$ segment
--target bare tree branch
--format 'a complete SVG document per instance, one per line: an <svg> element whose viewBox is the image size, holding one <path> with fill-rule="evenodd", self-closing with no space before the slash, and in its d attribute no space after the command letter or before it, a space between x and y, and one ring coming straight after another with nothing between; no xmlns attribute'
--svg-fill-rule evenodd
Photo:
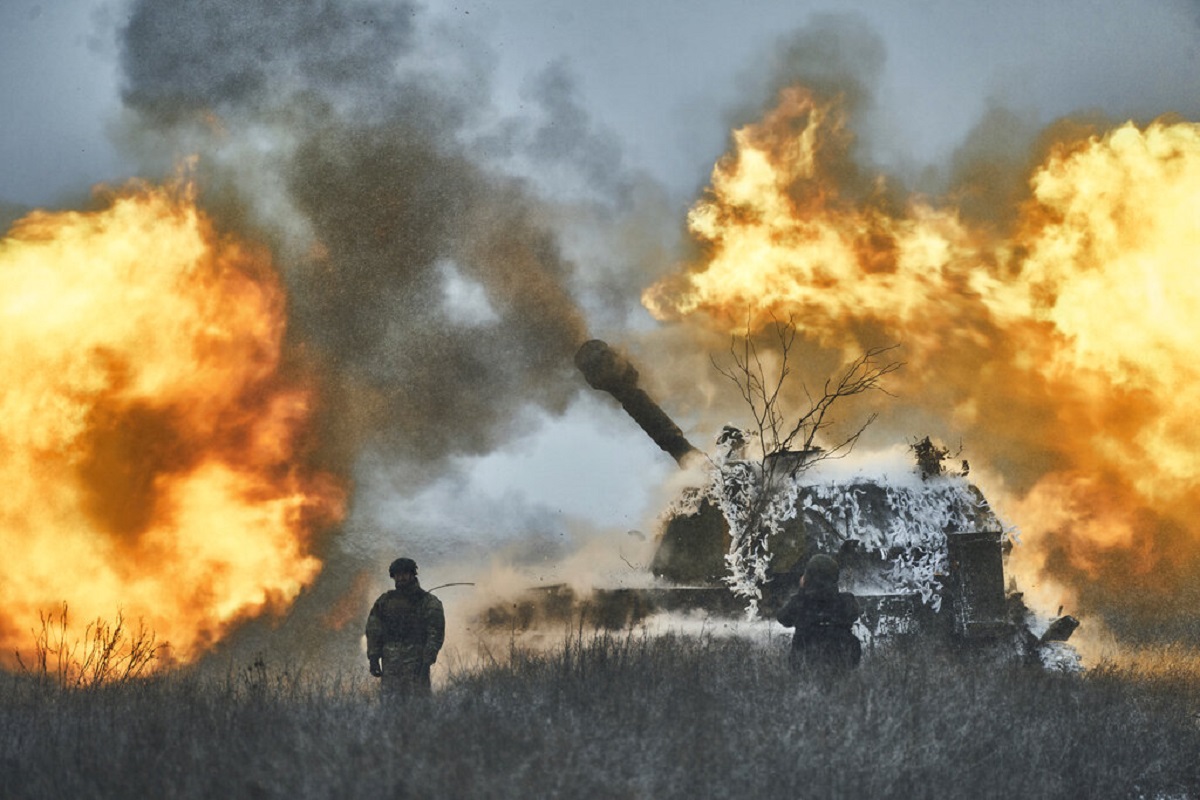
<svg viewBox="0 0 1200 800"><path fill-rule="evenodd" d="M780 526L782 517L795 513L780 494L785 474L790 481L822 460L843 457L851 452L866 429L877 417L872 414L848 436L823 443L833 425L832 410L841 400L876 390L888 394L882 381L904 364L891 358L898 345L869 349L845 367L837 376L826 380L818 397L803 382L799 388L807 405L793 417L787 415L785 400L791 374L797 330L792 319L784 323L774 319L778 365L773 371L767 369L767 361L752 335L748 315L745 335L731 337L729 365L711 359L716 370L736 386L753 419L752 435L758 438L759 458L723 468L720 473L723 510L730 525L732 542L727 560L734 571L731 582L755 593L754 583L765 575L764 559L769 559L769 538ZM745 485L745 467L754 473L753 485Z"/></svg>
<svg viewBox="0 0 1200 800"><path fill-rule="evenodd" d="M18 664L24 672L63 689L85 689L111 683L124 683L147 674L159 656L161 645L140 619L136 630L127 630L123 614L120 610L111 624L99 618L87 624L81 637L70 641L68 604L64 602L58 612L40 612L40 630L33 630L33 660L27 663L19 650L15 652Z"/></svg>

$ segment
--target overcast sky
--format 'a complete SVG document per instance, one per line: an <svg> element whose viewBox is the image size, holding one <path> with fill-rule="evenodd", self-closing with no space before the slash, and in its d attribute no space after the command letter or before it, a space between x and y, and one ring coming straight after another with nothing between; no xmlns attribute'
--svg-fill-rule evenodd
<svg viewBox="0 0 1200 800"><path fill-rule="evenodd" d="M520 107L520 86L550 62L564 61L593 120L616 135L627 161L682 193L696 187L726 143L728 110L763 71L773 42L820 12L858 12L885 44L885 61L877 92L878 159L888 163L935 163L957 145L990 103L998 101L1045 121L1073 112L1101 109L1114 116L1145 118L1172 111L1193 119L1200 113L1200 4L1186 0L1083 2L1076 0L985 2L856 2L677 0L579 3L550 0L509 0L503 3L460 0L426 4L461 41L487 45L495 59L496 101ZM110 0L8 0L0 6L0 201L49 205L93 182L127 178L131 161L122 158L106 134L120 111L116 32L123 19L121 4Z"/></svg>
<svg viewBox="0 0 1200 800"><path fill-rule="evenodd" d="M596 141L611 146L623 168L661 186L682 213L727 145L730 126L770 78L775 42L826 12L858 14L862 29L882 43L873 101L861 126L873 159L896 173L914 175L941 168L988 109L1000 105L1040 125L1067 114L1099 112L1115 120L1152 118L1168 112L1200 120L1200 4L1186 0L1095 2L1056 0L881 2L814 2L810 0L611 0L599 4L541 0L445 0L425 4L423 18L443 46L478 54L492 82L488 95L498 114L521 115L529 101L529 82L553 65L568 77ZM135 175L142 161L114 136L122 113L118 31L127 17L121 3L108 0L4 0L0 16L0 205L71 205L97 181L119 181ZM674 468L638 431L622 428L612 407L586 398L560 418L530 425L529 432L473 466L472 503L507 502L620 528L636 527L652 498L646 493ZM431 72L442 68L440 53L425 50Z"/></svg>

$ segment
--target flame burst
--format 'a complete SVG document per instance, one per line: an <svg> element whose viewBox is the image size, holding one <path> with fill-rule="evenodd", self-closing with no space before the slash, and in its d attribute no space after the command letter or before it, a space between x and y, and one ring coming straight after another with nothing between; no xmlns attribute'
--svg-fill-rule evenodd
<svg viewBox="0 0 1200 800"><path fill-rule="evenodd" d="M40 616L67 602L73 620L141 618L178 662L192 661L240 619L281 608L317 575L321 563L311 552L313 532L341 517L342 491L330 476L298 466L312 391L280 376L286 300L265 251L220 235L194 205L187 189L131 187L95 213L33 213L17 223L0 245L0 368L5 388L0 397L0 538L6 559L0 590L0 639L6 654L28 645Z"/></svg>
<svg viewBox="0 0 1200 800"><path fill-rule="evenodd" d="M760 327L773 318L792 319L811 341L823 347L855 349L899 341L906 362L898 416L945 419L947 439L963 437L969 450L1001 474L1002 509L1022 531L1029 584L1050 573L1074 588L1074 600L1121 625L1172 616L1158 608L1167 592L1199 593L1200 550L1200 428L1192 423L1200 404L1200 281L1195 280L1200 235L1200 124L1160 121L1054 143L1027 179L1028 195L1015 211L1015 222L974 222L951 204L897 195L883 178L864 177L851 158L853 144L838 100L822 100L803 88L790 88L764 120L734 132L734 150L715 166L709 190L687 218L701 257L644 292L643 302L659 319L696 319L733 332Z"/></svg>

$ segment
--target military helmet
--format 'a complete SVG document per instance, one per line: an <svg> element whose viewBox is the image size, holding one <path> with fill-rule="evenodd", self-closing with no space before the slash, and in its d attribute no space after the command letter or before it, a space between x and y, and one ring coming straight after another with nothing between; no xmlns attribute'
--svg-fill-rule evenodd
<svg viewBox="0 0 1200 800"><path fill-rule="evenodd" d="M394 578L397 574L406 573L410 573L414 575L418 572L416 563L413 559L401 557L394 560L389 567L389 576Z"/></svg>
<svg viewBox="0 0 1200 800"><path fill-rule="evenodd" d="M804 580L805 586L815 589L820 588L833 588L837 586L840 568L836 560L830 556L822 554L817 554L812 557L807 564L804 573Z"/></svg>

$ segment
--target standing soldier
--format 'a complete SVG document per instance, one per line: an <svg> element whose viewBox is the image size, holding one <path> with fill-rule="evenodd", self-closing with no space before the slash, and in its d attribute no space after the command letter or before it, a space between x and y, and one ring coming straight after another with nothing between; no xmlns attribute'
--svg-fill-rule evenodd
<svg viewBox="0 0 1200 800"><path fill-rule="evenodd" d="M859 615L859 608L854 594L839 591L838 582L840 567L831 556L819 554L812 557L807 564L797 592L778 613L777 620L786 627L795 627L789 662L794 671L813 670L824 672L837 672L856 667L861 658L861 645L851 628Z"/></svg>
<svg viewBox="0 0 1200 800"><path fill-rule="evenodd" d="M382 692L384 696L431 694L430 668L435 661L444 641L445 625L442 603L434 596L420 587L417 577L417 565L413 559L399 557L389 566L389 574L395 582L395 588L380 596L370 611L366 625L367 649L371 675L382 678Z"/></svg>

